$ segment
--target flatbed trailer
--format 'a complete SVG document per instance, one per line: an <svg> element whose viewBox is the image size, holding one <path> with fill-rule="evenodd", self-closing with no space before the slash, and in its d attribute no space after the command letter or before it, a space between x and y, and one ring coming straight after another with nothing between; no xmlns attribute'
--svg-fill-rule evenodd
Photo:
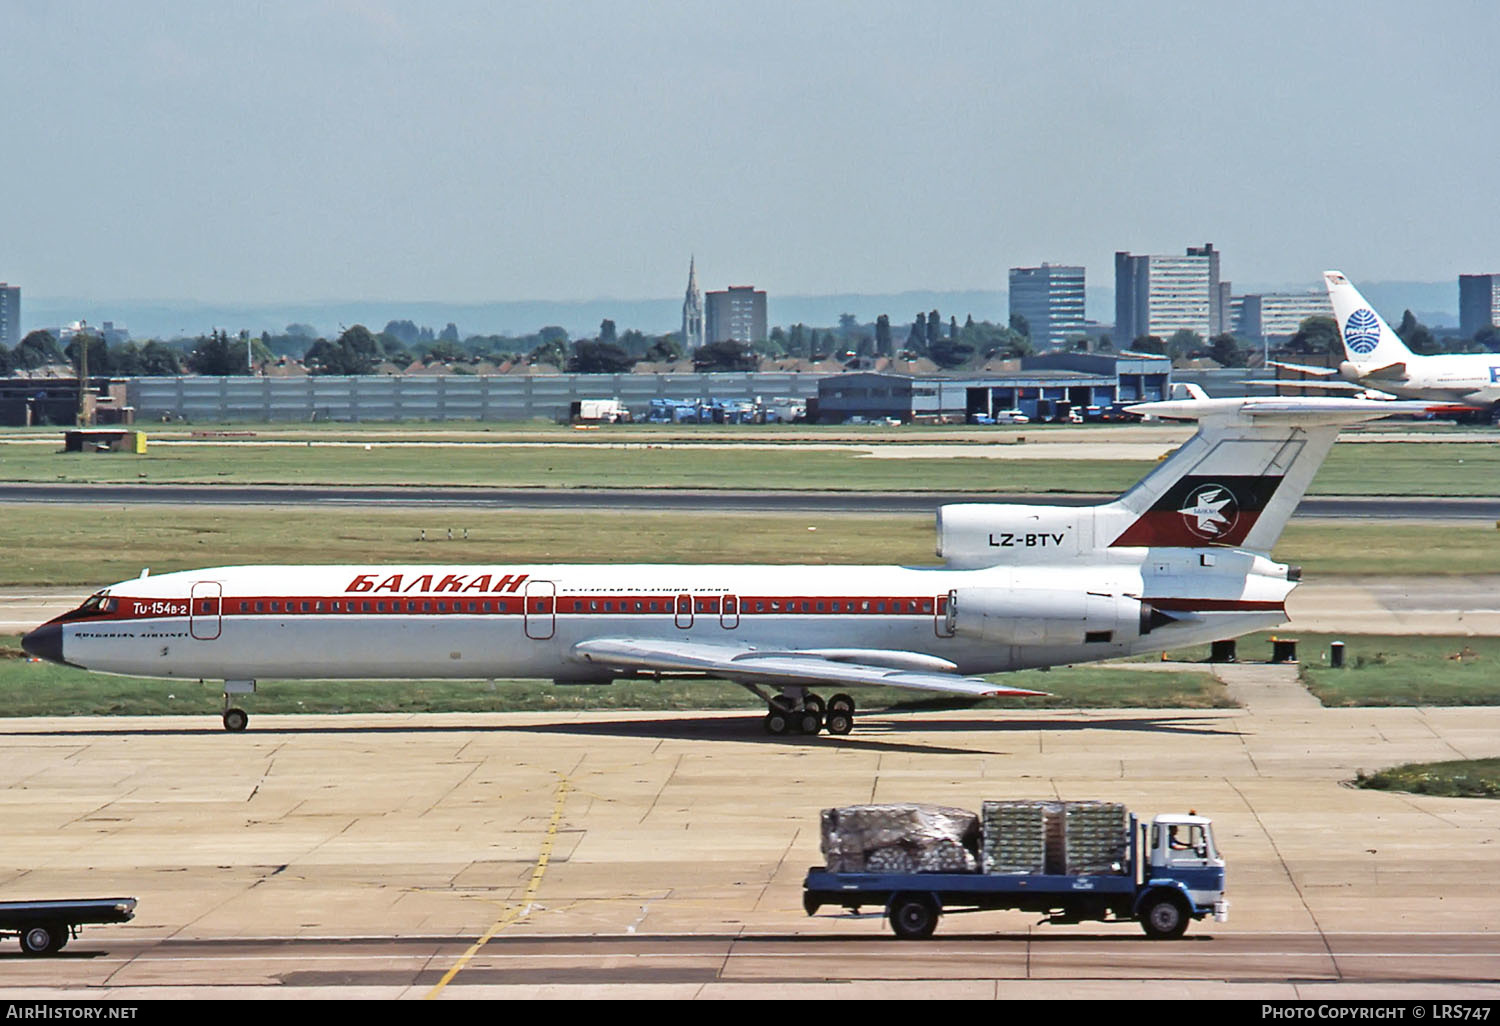
<svg viewBox="0 0 1500 1026"><path fill-rule="evenodd" d="M127 922L133 918L137 902L136 898L104 898L0 902L0 936L18 936L23 953L30 955L55 954L80 933L84 924L107 924Z"/></svg>
<svg viewBox="0 0 1500 1026"><path fill-rule="evenodd" d="M1199 905L1184 891L1164 883L1143 890L1129 877L1022 876L974 874L839 874L817 867L809 870L804 885L804 907L810 916L826 905L842 906L856 914L862 907L874 905L882 908L898 938L919 940L931 936L942 914L996 910L1015 910L1042 913L1050 923L1140 921L1148 936L1159 939L1181 936L1190 919L1201 919L1215 912L1214 905Z"/></svg>
<svg viewBox="0 0 1500 1026"><path fill-rule="evenodd" d="M825 867L810 868L804 882L803 906L809 916L826 906L840 906L854 913L869 905L881 908L894 933L902 939L924 939L932 935L943 913L1015 909L1043 914L1049 923L1136 921L1153 940L1181 937L1191 921L1213 915L1218 922L1227 919L1224 864L1215 848L1207 817L1166 815L1156 817L1149 830L1130 815L1126 854L1117 872L1083 875L1033 873L831 872Z"/></svg>

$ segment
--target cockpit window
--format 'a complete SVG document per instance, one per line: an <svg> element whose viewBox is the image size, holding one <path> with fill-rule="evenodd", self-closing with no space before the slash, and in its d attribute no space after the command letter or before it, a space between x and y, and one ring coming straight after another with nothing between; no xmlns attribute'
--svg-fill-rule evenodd
<svg viewBox="0 0 1500 1026"><path fill-rule="evenodd" d="M69 615L76 617L83 617L113 613L117 607L117 600L109 595L107 591L101 591L91 596Z"/></svg>

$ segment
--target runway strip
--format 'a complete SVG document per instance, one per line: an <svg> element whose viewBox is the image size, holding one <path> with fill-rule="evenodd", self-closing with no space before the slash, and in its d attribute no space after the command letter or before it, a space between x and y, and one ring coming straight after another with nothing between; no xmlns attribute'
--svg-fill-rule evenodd
<svg viewBox="0 0 1500 1026"><path fill-rule="evenodd" d="M368 487L99 484L0 484L0 503L21 503L316 506L379 505L505 509L647 510L668 511L931 513L944 504L984 502L1083 506L1111 500L1114 495L1094 494L779 491L735 490L716 491L655 489L513 489L429 487ZM1296 513L1307 517L1500 520L1500 497L1447 497L1330 496L1305 498Z"/></svg>
<svg viewBox="0 0 1500 1026"><path fill-rule="evenodd" d="M996 923L994 915L949 915L937 937L925 942L898 942L876 921L847 918L838 936L755 935L543 936L492 940L451 988L438 984L425 997L628 995L648 990L658 996L697 998L774 993L774 988L795 987L802 996L830 996L848 989L915 996L914 985L927 980L928 995L991 997L1079 996L1076 989L1120 995L1127 987L1178 984L1200 997L1275 996L1288 1000L1333 988L1344 1000L1392 986L1410 1001L1426 986L1451 998L1500 997L1500 959L1500 938L1491 933L1221 934L1199 927L1178 942L1148 942L1134 924L1035 927L1019 932L981 932ZM291 997L328 993L383 998L419 997L464 939L447 937L323 938L240 938L218 941L113 941L100 935L69 947L95 973L108 972L110 1000L233 993L248 997L274 990ZM30 964L5 958L11 1000L33 997Z"/></svg>

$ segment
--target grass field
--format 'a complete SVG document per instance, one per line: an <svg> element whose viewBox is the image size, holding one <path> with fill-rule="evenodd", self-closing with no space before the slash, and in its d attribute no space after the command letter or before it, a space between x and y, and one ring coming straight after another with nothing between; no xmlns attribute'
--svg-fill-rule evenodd
<svg viewBox="0 0 1500 1026"><path fill-rule="evenodd" d="M632 513L624 518L594 511L402 510L380 507L152 507L148 505L70 505L0 504L0 538L8 558L0 562L0 586L97 586L134 576L145 566L155 573L216 565L309 562L685 562L937 565L932 517L919 514ZM1277 558L1303 566L1305 574L1500 573L1500 532L1487 522L1435 526L1363 521L1345 523L1292 523L1275 551Z"/></svg>
<svg viewBox="0 0 1500 1026"><path fill-rule="evenodd" d="M460 444L440 448L382 444L378 436L367 451L362 445L210 443L151 447L146 455L63 454L45 445L0 441L0 482L408 485L563 488L582 487L884 491L897 490L1115 493L1122 491L1153 467L1150 461L1109 459L1110 444L1100 443L1098 460L1044 459L1008 460L961 456L905 459L871 459L856 452L793 448L660 447L652 445L566 444L502 447ZM1492 495L1500 475L1500 446L1453 442L1392 442L1337 445L1310 488L1310 495Z"/></svg>
<svg viewBox="0 0 1500 1026"><path fill-rule="evenodd" d="M1328 707L1385 706L1486 706L1500 704L1500 638L1463 636L1339 635L1296 633L1300 678L1315 697ZM1238 639L1238 654L1245 660L1263 660L1271 657L1273 632L1259 632ZM1171 659L1195 663L1208 659L1208 645L1169 652ZM1330 644L1336 640L1345 643L1345 668L1335 670L1330 666Z"/></svg>
<svg viewBox="0 0 1500 1026"><path fill-rule="evenodd" d="M412 512L375 507L325 508L94 506L15 504L0 506L0 535L8 558L0 562L0 587L51 585L91 588L137 575L144 566L156 573L214 565L363 562L636 562L936 565L934 523L926 515L633 513L628 519L596 511L522 512L465 509ZM1374 522L1291 524L1274 555L1303 567L1308 578L1319 574L1500 573L1500 531L1485 523L1442 526Z"/></svg>
<svg viewBox="0 0 1500 1026"><path fill-rule="evenodd" d="M765 710L760 700L739 686L713 681L620 682L613 685L558 686L538 681L453 682L449 681L349 681L293 682L260 681L258 693L243 703L254 713L532 711L610 709L676 710L683 709L745 709L753 713ZM1105 667L1079 667L999 675L992 678L1009 686L1051 692L1050 697L978 700L885 688L858 688L855 698L863 709L1010 708L1207 708L1232 706L1222 685L1207 671L1157 672ZM102 675L30 659L20 650L17 636L0 636L0 716L135 715L171 714L217 716L222 709L221 686L213 682L152 680Z"/></svg>
<svg viewBox="0 0 1500 1026"><path fill-rule="evenodd" d="M1368 789L1401 791L1420 794L1454 797L1500 798L1500 758L1403 765L1367 775L1362 772L1355 778L1357 786Z"/></svg>
<svg viewBox="0 0 1500 1026"><path fill-rule="evenodd" d="M263 681L251 707L260 712L363 712L757 708L760 702L741 688L722 682L623 682L608 686L558 686L536 681L464 682L434 681L285 682ZM1298 635L1301 679L1326 706L1500 705L1500 638L1373 636ZM858 697L864 708L1008 707L1013 708L1214 708L1234 705L1210 671L1165 671L1085 665L991 676L1001 684L1051 693L1049 697L975 701L892 689L862 688ZM0 716L214 714L222 707L218 685L107 676L33 660L20 650L18 636L0 636ZM1241 659L1267 659L1272 635L1262 632L1239 639ZM1347 668L1335 670L1327 665L1330 641L1345 641ZM1202 663L1208 656L1207 645L1168 653L1173 660Z"/></svg>
<svg viewBox="0 0 1500 1026"><path fill-rule="evenodd" d="M1500 705L1500 638L1413 636L1360 636L1336 638L1316 635L1298 635L1302 650L1301 676L1311 692L1326 706ZM1331 669L1323 659L1333 639L1346 642L1346 667L1340 670Z"/></svg>

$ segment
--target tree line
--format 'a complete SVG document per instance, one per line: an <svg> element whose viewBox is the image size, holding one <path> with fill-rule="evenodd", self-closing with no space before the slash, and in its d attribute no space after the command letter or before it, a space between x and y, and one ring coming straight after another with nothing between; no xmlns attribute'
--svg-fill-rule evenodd
<svg viewBox="0 0 1500 1026"><path fill-rule="evenodd" d="M78 368L82 349L86 346L90 376L248 375L281 358L297 358L311 374L368 375L388 363L403 369L415 362L449 364L460 374L477 362L544 364L572 373L625 373L642 361L655 364L674 363L685 358L680 333L649 335L634 329L621 332L606 318L593 338L572 339L562 326L546 326L526 336L472 335L462 339L453 322L437 332L407 320L391 321L379 333L357 323L332 338L323 338L309 325L291 324L282 333L214 332L186 340L107 343L100 333L78 332L63 347L49 331L32 331L12 350L0 345L0 376L59 364ZM690 354L695 371L754 371L762 359L832 360L847 364L882 357L909 360L928 359L945 371L977 366L988 360L1024 357L1036 351L1025 318L1014 315L1003 325L967 317L962 323L935 310L915 314L902 339L886 314L864 325L852 314L841 314L837 327L819 328L800 323L773 328L763 342L711 342ZM1206 340L1196 332L1179 331L1166 338L1144 336L1119 349L1163 355L1179 360L1207 357L1226 367L1244 367L1262 345L1225 333ZM1446 351L1500 351L1500 331L1491 325L1469 340L1440 339L1407 310L1395 331L1413 351L1423 355ZM1276 347L1277 353L1340 360L1343 355L1336 324L1330 316L1304 319L1297 333ZM1083 337L1068 341L1066 348L1114 352L1115 345L1107 334L1092 345Z"/></svg>

